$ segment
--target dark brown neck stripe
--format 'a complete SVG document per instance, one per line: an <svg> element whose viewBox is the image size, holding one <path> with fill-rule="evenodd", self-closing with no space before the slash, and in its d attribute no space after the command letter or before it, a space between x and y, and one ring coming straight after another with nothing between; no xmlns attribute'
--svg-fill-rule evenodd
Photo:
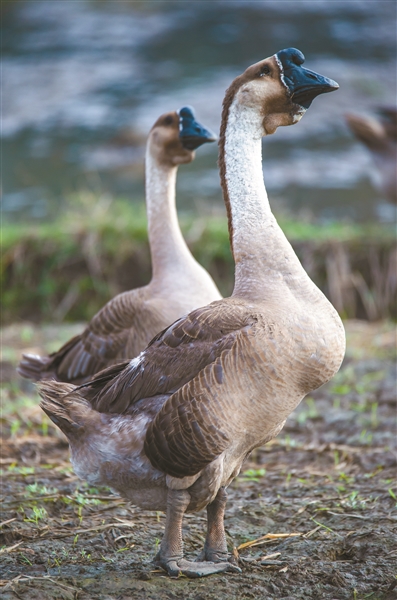
<svg viewBox="0 0 397 600"><path fill-rule="evenodd" d="M226 176L225 146L226 138L226 133L230 107L239 88L245 83L251 79L250 75L246 72L236 78L226 91L223 103L222 117L220 131L220 135L218 144L219 148L219 154L218 163L220 174L221 185L225 204L227 212L229 236L232 253L234 258L233 243L233 223L231 205L228 190Z"/></svg>

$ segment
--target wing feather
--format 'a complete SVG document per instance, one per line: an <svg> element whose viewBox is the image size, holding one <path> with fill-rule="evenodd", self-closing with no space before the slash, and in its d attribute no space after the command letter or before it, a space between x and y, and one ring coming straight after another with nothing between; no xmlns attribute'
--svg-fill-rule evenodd
<svg viewBox="0 0 397 600"><path fill-rule="evenodd" d="M244 407L240 405L237 411L236 397L242 397L241 390L245 389L238 380L239 371L232 367L242 360L250 367L250 360L246 361L250 344L251 325L238 332L230 349L224 350L214 363L208 365L194 378L168 398L148 428L144 446L145 452L153 465L167 474L178 478L195 475L222 453L232 442L238 430L242 428L241 420L243 417ZM221 370L223 374L222 380L218 377Z"/></svg>
<svg viewBox="0 0 397 600"><path fill-rule="evenodd" d="M107 367L128 358L134 357L143 349L154 334L164 327L164 318L156 307L155 303L148 301L146 287L119 294L105 305L92 319L82 334L74 337L58 350L47 357L24 356L18 370L22 375L35 380L54 376L57 380L68 382L81 383Z"/></svg>
<svg viewBox="0 0 397 600"><path fill-rule="evenodd" d="M94 378L86 384L84 395L96 410L102 412L121 413L127 410L140 399L165 394L171 394L188 382L209 364L213 363L224 350L231 348L239 331L254 321L244 305L229 303L229 309L225 311L225 299L199 309L178 320L155 337L141 354L127 365L124 370L104 385L102 379ZM217 364L215 370L215 380L222 380L222 366Z"/></svg>

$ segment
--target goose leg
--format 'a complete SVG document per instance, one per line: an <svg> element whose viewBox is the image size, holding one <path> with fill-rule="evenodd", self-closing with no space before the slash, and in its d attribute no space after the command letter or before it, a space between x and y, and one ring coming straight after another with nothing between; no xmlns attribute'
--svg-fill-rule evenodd
<svg viewBox="0 0 397 600"><path fill-rule="evenodd" d="M228 561L228 554L226 538L224 527L224 516L227 499L227 494L226 489L222 487L219 490L213 502L207 506L207 534L204 549L197 560L205 560L215 562L224 562Z"/></svg>
<svg viewBox="0 0 397 600"><path fill-rule="evenodd" d="M155 563L160 566L171 576L178 576L182 574L188 577L193 578L201 577L216 573L228 571L240 572L240 569L228 562L192 562L183 558L182 523L184 514L190 502L190 494L185 490L168 490L166 522L164 537L161 543L159 552L155 558Z"/></svg>

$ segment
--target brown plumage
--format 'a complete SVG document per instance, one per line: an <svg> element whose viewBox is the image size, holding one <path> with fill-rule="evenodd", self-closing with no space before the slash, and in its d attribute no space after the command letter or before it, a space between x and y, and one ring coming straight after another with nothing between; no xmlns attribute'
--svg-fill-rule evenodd
<svg viewBox="0 0 397 600"><path fill-rule="evenodd" d="M376 188L390 201L397 204L397 111L395 107L381 107L377 110L379 117L377 118L352 114L347 114L345 118L349 127L357 139L361 141L371 153L375 166L375 171L372 177Z"/></svg>
<svg viewBox="0 0 397 600"><path fill-rule="evenodd" d="M193 148L215 139L211 133L194 120L192 111L188 106L178 112L164 114L156 121L149 135L146 158L146 188L149 229L149 239L152 257L153 275L151 282L147 286L119 294L105 305L92 319L82 334L70 340L56 352L48 356L25 355L17 370L22 376L32 379L54 378L61 381L77 383L84 382L99 371L126 358L133 358L143 350L154 335L182 315L197 307L221 297L211 277L194 259L184 241L178 225L175 204L175 184L178 165L191 162L194 158Z"/></svg>
<svg viewBox="0 0 397 600"><path fill-rule="evenodd" d="M337 88L337 84L301 67L303 56L296 49L288 49L254 65L232 84L225 97L220 144L220 173L230 221L229 228L236 267L236 280L232 297L216 301L181 318L154 338L143 352L133 360L107 369L91 381L76 388L53 382L43 382L40 389L43 410L64 430L70 441L73 465L77 474L93 483L107 484L143 508L167 511L165 533L156 560L169 574L196 577L237 568L229 562L223 523L227 487L240 470L243 460L252 450L278 435L288 416L306 394L329 380L339 367L344 354L345 340L343 327L337 313L307 275L271 212L263 182L261 156L261 138L281 126L296 123L317 94ZM182 522L185 511L198 511L207 506L208 527L205 545L199 562L193 563L183 559Z"/></svg>

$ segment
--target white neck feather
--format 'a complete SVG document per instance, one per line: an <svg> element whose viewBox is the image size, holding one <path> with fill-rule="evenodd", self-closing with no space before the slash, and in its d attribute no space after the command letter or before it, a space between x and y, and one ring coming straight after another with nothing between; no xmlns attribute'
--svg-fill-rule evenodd
<svg viewBox="0 0 397 600"><path fill-rule="evenodd" d="M252 231L265 226L265 224L272 215L263 179L262 166L262 139L264 132L256 111L240 105L235 98L230 108L226 132L225 147L226 176L229 198L231 205L234 234L233 239L234 252L239 252L247 239L248 242L252 237Z"/></svg>
<svg viewBox="0 0 397 600"><path fill-rule="evenodd" d="M227 190L231 208L233 253L236 266L235 275L235 285L233 294L259 298L280 286L282 275L307 280L313 285L284 235L271 211L263 179L262 162L262 139L264 132L262 121L263 117L255 109L239 103L237 94L230 107L225 135L224 158Z"/></svg>
<svg viewBox="0 0 397 600"><path fill-rule="evenodd" d="M152 263L152 279L151 283L162 295L166 289L169 301L174 290L176 294L174 302L178 301L182 303L183 311L187 311L196 306L201 306L222 298L214 282L209 274L195 259L191 253L182 235L179 225L176 208L175 195L177 167L165 164L156 159L147 147L145 168L146 178L146 199L148 222L148 232Z"/></svg>
<svg viewBox="0 0 397 600"><path fill-rule="evenodd" d="M148 234L152 260L153 278L163 277L169 269L176 271L188 268L191 263L196 263L187 246L180 229L176 208L175 195L177 167L162 163L152 156L149 147L146 152L145 165L146 193L146 200L148 223Z"/></svg>

